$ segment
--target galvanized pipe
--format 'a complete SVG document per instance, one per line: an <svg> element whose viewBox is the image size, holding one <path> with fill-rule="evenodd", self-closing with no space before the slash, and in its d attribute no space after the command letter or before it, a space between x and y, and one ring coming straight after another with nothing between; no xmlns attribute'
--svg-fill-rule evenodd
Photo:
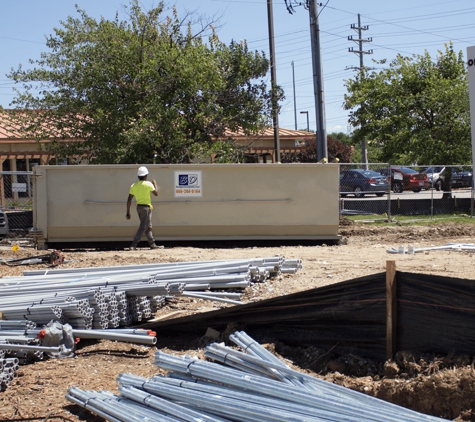
<svg viewBox="0 0 475 422"><path fill-rule="evenodd" d="M188 292L184 292L183 291L182 296L196 298L206 300L211 300L226 303L237 305L242 305L242 302L230 299L226 299L226 298L209 295L204 295L197 293Z"/></svg>
<svg viewBox="0 0 475 422"><path fill-rule="evenodd" d="M131 272L144 269L167 269L171 270L175 268L198 268L217 267L233 265L244 265L248 263L251 265L263 265L264 262L271 262L280 264L281 266L284 261L283 257L271 257L267 258L236 259L228 260L193 261L169 263L159 263L132 265L120 266L75 268L56 268L53 270L30 270L22 272L24 276L49 275L77 273L102 272L113 271L120 269L124 271L131 271Z"/></svg>
<svg viewBox="0 0 475 422"><path fill-rule="evenodd" d="M318 390L310 391L261 376L257 376L221 365L186 356L180 358L160 352L156 352L156 364L161 367L170 370L169 377L155 376L149 379L129 374L120 374L117 380L120 386L119 391L125 398L118 397L109 392L78 394L81 398L81 405L102 400L106 404L114 403L116 409L120 408L127 419L120 419L128 422L128 417L139 415L143 418L162 420L161 413L154 414L152 410L172 414L179 420L218 422L229 420L246 422L283 421L332 421L336 422L371 421L385 422L406 421L441 421L442 419L418 413L310 376L293 371L266 351L245 333L235 333L238 342L245 346L253 355L215 344L208 346L206 352L222 358L227 364L231 361L242 363L242 367L259 367L270 372L278 371L303 382L316 381L311 385L318 386ZM147 406L150 410L144 410L143 405Z"/></svg>
<svg viewBox="0 0 475 422"><path fill-rule="evenodd" d="M166 414L161 411L155 410L124 397L118 396L106 390L101 391L96 393L96 397L106 403L115 405L122 409L124 413L126 412L140 418L144 421L152 421L175 422L179 422L182 420Z"/></svg>
<svg viewBox="0 0 475 422"><path fill-rule="evenodd" d="M123 419L120 419L116 418L104 411L95 407L94 405L89 403L88 401L84 401L68 393L65 397L66 399L75 404L86 409L95 414L103 418L107 421L112 422L123 422Z"/></svg>
<svg viewBox="0 0 475 422"><path fill-rule="evenodd" d="M321 387L316 393L326 395L324 396L338 397L343 401L349 402L353 399L355 403L368 402L372 403L372 400L367 400L368 396L358 396L348 392L352 391L334 384L315 379L316 381L320 381ZM228 348L223 347L220 345L215 343L207 347L206 355L208 351L212 351L214 357L218 356L221 361L232 362L240 363L241 359L246 360L246 355L241 352ZM270 369L278 369L280 373L283 373L287 375L293 375L301 379L305 376L298 372L280 365L276 365L270 362L266 362L262 361L262 368L268 368L268 375L273 377L274 373ZM256 365L259 365L259 359L249 356L248 355L247 359ZM219 356L219 351L222 354Z"/></svg>
<svg viewBox="0 0 475 422"><path fill-rule="evenodd" d="M227 388L220 385L213 384L202 381L185 381L166 377L156 376L151 380L147 381L134 380L133 376L123 377L119 376L118 381L120 385L135 385L143 390L152 392L156 385L162 383L184 389L193 391L201 397L201 393L218 397L218 396L227 401L242 401L250 403L258 408L261 406L278 409L284 412L288 412L294 415L300 415L301 420L311 420L307 418L316 418L319 420L332 420L332 415L334 418L334 412L327 412L321 409L316 409L308 406L304 406L286 401L254 394L246 391ZM339 422L353 420L341 416Z"/></svg>
<svg viewBox="0 0 475 422"><path fill-rule="evenodd" d="M105 339L128 342L153 345L157 343L156 337L150 335L146 336L138 334L130 334L114 332L107 332L103 330L95 331L97 330L85 330L73 329L72 332L73 336L83 339Z"/></svg>
<svg viewBox="0 0 475 422"><path fill-rule="evenodd" d="M108 403L104 403L102 400L98 399L94 392L86 392L76 387L68 388L68 394L66 395L66 399L87 409L105 418L106 420L114 422L143 422L143 420L135 416L131 415L114 405Z"/></svg>
<svg viewBox="0 0 475 422"><path fill-rule="evenodd" d="M144 404L154 409L156 409L177 417L185 421L192 422L200 421L207 422L225 422L224 419L213 416L209 416L189 408L154 395L145 392L140 389L133 387L119 387L118 391L124 396L128 398Z"/></svg>
<svg viewBox="0 0 475 422"><path fill-rule="evenodd" d="M228 260L178 264L176 263L159 265L97 268L54 271L49 270L40 275L33 275L6 279L4 285L1 289L0 308L8 319L20 319L27 318L37 323L48 323L52 318L78 324L78 328L89 328L93 326L103 328L112 327L151 317L152 313L165 303L170 293L196 295L196 298L226 302L234 305L241 303L219 294L215 295L210 292L203 295L199 292L205 289L225 289L246 288L257 273L260 277L267 272L258 270L258 266L269 267L275 270L285 263L282 257L272 257L247 260ZM123 299L135 296L144 296L140 302L124 301L120 306L117 297L119 293Z"/></svg>
<svg viewBox="0 0 475 422"><path fill-rule="evenodd" d="M184 373L188 373L196 377L228 385L234 388L239 388L309 406L317 406L327 411L332 411L337 405L340 414L348 416L357 416L369 421L388 421L399 422L401 414L409 412L412 418L418 414L396 406L351 390L347 392L347 397L343 398L337 396L333 397L328 397L329 392L318 394L308 391L303 391L293 386L275 381L268 378L254 375L241 376L242 372L200 360L180 359L167 355L162 352L156 352L156 364L161 367ZM376 409L371 408L369 411L355 406L355 401L348 405L348 397L360 395L363 402L372 398L378 405ZM331 390L338 386L328 383ZM389 412L391 407L395 412ZM437 418L432 420L441 420Z"/></svg>
<svg viewBox="0 0 475 422"><path fill-rule="evenodd" d="M0 349L6 350L21 351L37 351L51 353L60 353L61 351L61 347L52 347L36 345L23 345L8 343L9 344L1 343L0 344Z"/></svg>
<svg viewBox="0 0 475 422"><path fill-rule="evenodd" d="M243 415L246 419L258 422L266 420L285 422L302 422L302 416L299 416L292 412L285 411L280 408L275 408L263 405L257 406L253 403L249 403L244 401L235 402L228 399L224 400L220 395L206 393L202 391L198 393L192 390L185 389L169 384L154 382L148 382L143 385L143 389L156 395L178 402L185 402L194 405L211 412L218 410L222 414L239 419L239 415ZM304 418L308 421L324 421L324 419L318 418Z"/></svg>

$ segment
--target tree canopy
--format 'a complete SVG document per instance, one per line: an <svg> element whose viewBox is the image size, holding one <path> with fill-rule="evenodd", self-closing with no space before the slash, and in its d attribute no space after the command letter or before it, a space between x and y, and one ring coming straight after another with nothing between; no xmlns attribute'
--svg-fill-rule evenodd
<svg viewBox="0 0 475 422"><path fill-rule="evenodd" d="M399 55L391 62L389 67L379 71L364 69L353 79L346 82L347 91L344 106L350 113L349 121L355 129L353 136L354 141L358 143L365 138L370 142L373 152L377 145L380 156L370 158L374 161L382 161L394 164L407 164L416 163L421 165L438 164L465 164L471 162L470 122L469 113L468 79L464 60L461 51L456 55L451 44L445 46L445 52L439 51L437 57L434 61L426 51L423 56L404 57Z"/></svg>
<svg viewBox="0 0 475 422"><path fill-rule="evenodd" d="M239 128L248 134L255 133L270 122L271 96L264 79L270 64L263 53L249 51L246 42L223 44L214 31L213 24L201 21L196 34L189 16L181 20L174 8L170 16L164 16L165 8L164 4L147 11L141 10L138 0L130 0L127 20L94 19L78 8L79 18L68 17L47 41L48 52L44 52L39 60L31 62L33 69L24 70L21 66L7 75L22 86L11 105L20 110L36 110L38 113L20 113L25 128L39 139L54 138L52 149L65 157L86 157L92 163L185 163L197 156L211 153L232 154L232 149L219 143L216 139L222 139L226 128L233 130ZM210 35L206 41L202 38L207 31ZM74 138L81 142L62 142Z"/></svg>

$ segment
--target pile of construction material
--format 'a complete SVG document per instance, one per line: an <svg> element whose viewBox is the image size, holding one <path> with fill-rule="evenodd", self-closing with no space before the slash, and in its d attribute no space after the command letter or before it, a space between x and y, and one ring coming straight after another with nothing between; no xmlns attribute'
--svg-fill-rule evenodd
<svg viewBox="0 0 475 422"><path fill-rule="evenodd" d="M103 330L75 330L68 324L63 325L56 321L52 321L40 330L35 323L27 320L0 320L0 391L4 391L10 384L16 375L20 365L28 364L48 357L61 358L74 356L75 346L81 339L106 339L124 342L131 342L137 344L153 345L157 343L156 333L151 330L137 329Z"/></svg>
<svg viewBox="0 0 475 422"><path fill-rule="evenodd" d="M448 243L441 246L426 247L420 248L416 248L412 245L408 245L407 250L404 246L394 247L387 250L388 253L395 254L410 254L423 253L431 251L444 251L475 252L475 243Z"/></svg>
<svg viewBox="0 0 475 422"><path fill-rule="evenodd" d="M267 258L173 263L163 263L138 265L26 271L20 277L3 277L0 281L0 310L5 320L29 320L39 325L46 324L52 320L70 324L74 329L104 329L121 327L149 319L169 300L178 296L184 296L233 304L241 304L241 290L256 282L263 282L282 273L294 273L301 268L301 259L286 260L281 256Z"/></svg>
<svg viewBox="0 0 475 422"><path fill-rule="evenodd" d="M393 421L439 421L443 419L422 414L308 375L295 371L244 333L238 332L230 336L230 340L240 347L244 352L218 344L211 344L206 349L205 356L214 361L206 361L186 355L179 357L161 352L156 353L156 365L169 371L167 376L157 375L149 379L129 374L121 374L118 378L120 396L104 390L99 392L72 387L68 390L67 399L110 421L168 420L179 421L257 421L376 421L380 422Z"/></svg>
<svg viewBox="0 0 475 422"><path fill-rule="evenodd" d="M19 363L26 363L34 356L40 359L43 357L44 350L40 347L31 348L32 345L36 346L40 346L40 341L33 336L16 336L17 332L23 332L28 329L35 329L37 325L30 321L0 321L0 391L4 391L9 385L16 375L19 368ZM9 339L14 338L12 342Z"/></svg>

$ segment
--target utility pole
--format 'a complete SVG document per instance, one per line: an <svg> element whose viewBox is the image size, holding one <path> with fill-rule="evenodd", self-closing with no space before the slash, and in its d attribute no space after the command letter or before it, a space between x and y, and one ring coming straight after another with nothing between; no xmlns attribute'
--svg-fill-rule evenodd
<svg viewBox="0 0 475 422"><path fill-rule="evenodd" d="M318 3L314 0L309 0L309 10L311 37L313 74L315 103L317 123L316 133L317 151L317 161L328 160L325 111L324 104L323 73L321 57L320 38L320 33L318 19Z"/></svg>
<svg viewBox="0 0 475 422"><path fill-rule="evenodd" d="M293 86L294 105L294 116L295 126L295 130L297 130L297 119L296 100L296 96L295 81L294 64L293 60L291 63L292 67Z"/></svg>
<svg viewBox="0 0 475 422"><path fill-rule="evenodd" d="M323 161L328 159L325 111L324 102L323 74L320 43L320 33L318 19L318 4L316 0L307 0L303 3L296 0L284 0L288 11L292 15L295 11L293 4L297 6L303 5L309 11L312 59L315 104L316 118L317 125L316 130L316 147L317 161Z"/></svg>
<svg viewBox="0 0 475 422"><path fill-rule="evenodd" d="M273 9L272 4L272 0L267 0L268 23L269 39L270 59L271 75L272 97L271 99L272 103L272 113L274 132L275 162L280 163L280 146L279 129L278 110L278 106L276 98L276 88L277 84L276 79L275 48L274 43Z"/></svg>
<svg viewBox="0 0 475 422"><path fill-rule="evenodd" d="M372 38L370 37L366 39L362 39L362 32L369 29L368 25L361 27L361 21L360 14L358 14L358 26L351 24L350 28L356 30L358 33L358 38L354 40L353 36L348 36L348 41L353 41L358 43L358 50L354 50L353 47L349 47L349 51L359 55L360 60L360 64L359 69L361 73L363 70L363 58L364 54L372 54L374 50L363 51L363 43L372 42Z"/></svg>
<svg viewBox="0 0 475 422"><path fill-rule="evenodd" d="M358 50L354 50L351 46L348 51L359 55L360 64L359 69L362 78L363 77L364 71L363 58L364 54L372 54L373 50L363 51L363 43L372 42L372 38L362 39L362 31L368 30L370 26L361 26L360 14L358 14L358 25L352 24L350 27L358 32L358 38L354 40L353 36L348 36L348 41L353 41L358 43ZM365 137L361 142L362 158L362 162L367 170L368 168L367 142Z"/></svg>

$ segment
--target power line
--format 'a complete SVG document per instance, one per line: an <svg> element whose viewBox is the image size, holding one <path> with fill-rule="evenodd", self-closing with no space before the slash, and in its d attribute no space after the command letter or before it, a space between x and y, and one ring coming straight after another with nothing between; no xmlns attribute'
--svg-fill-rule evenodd
<svg viewBox="0 0 475 422"><path fill-rule="evenodd" d="M20 39L16 38L6 37L0 36L0 39L4 39L8 40L24 42L31 43L46 45L46 42L41 42L29 40Z"/></svg>

